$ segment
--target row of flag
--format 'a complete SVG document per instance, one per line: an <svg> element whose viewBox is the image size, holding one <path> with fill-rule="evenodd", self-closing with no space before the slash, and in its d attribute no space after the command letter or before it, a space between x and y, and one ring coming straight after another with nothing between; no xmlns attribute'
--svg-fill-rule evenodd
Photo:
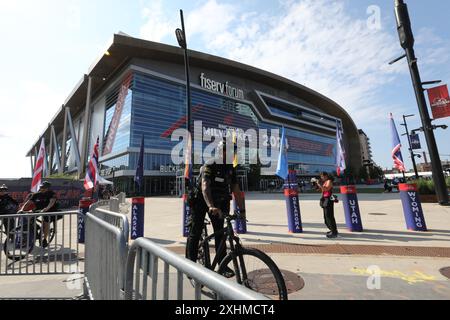
<svg viewBox="0 0 450 320"><path fill-rule="evenodd" d="M284 127L282 127L282 131L280 143L280 148L278 162L276 171L276 175L281 178L285 180L288 178L289 174L288 149L288 141L286 137L286 131ZM346 169L346 155L343 141L343 130L340 122L336 121L336 170L339 177Z"/></svg>
<svg viewBox="0 0 450 320"><path fill-rule="evenodd" d="M99 139L98 137L95 144L86 170L86 174L83 185L86 190L91 190L95 188L101 178L99 174L98 164L99 162ZM46 158L45 141L44 138L42 139L33 174L30 191L34 193L38 191L45 175L46 167ZM136 190L141 191L144 174L144 135L142 138L140 152L135 177Z"/></svg>
<svg viewBox="0 0 450 320"><path fill-rule="evenodd" d="M89 190L94 189L99 180L99 172L98 168L99 158L99 138L97 138L86 172L84 183L84 189ZM406 172L406 170L401 151L402 146L396 126L392 114L390 114L390 123L393 143L392 156L395 168L401 172ZM45 174L46 166L45 160L46 158L45 143L44 139L42 139L32 179L31 192L37 192ZM289 174L288 148L285 128L283 126L281 135L279 157L276 171L276 175L285 180L286 180ZM340 122L336 121L336 170L339 177L346 169L346 154L343 141L343 129ZM139 156L134 180L137 191L141 192L144 179L144 145L145 147L144 135L142 137ZM192 151L191 153L192 143L190 136L187 145L186 160L185 158L186 167L184 176L186 180L190 180L192 176ZM238 167L237 138L235 131L233 135L234 153L233 166Z"/></svg>

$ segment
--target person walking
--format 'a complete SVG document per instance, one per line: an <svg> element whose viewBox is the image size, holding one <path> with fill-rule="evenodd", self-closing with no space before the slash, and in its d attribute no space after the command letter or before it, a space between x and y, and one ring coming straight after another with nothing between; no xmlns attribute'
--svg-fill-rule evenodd
<svg viewBox="0 0 450 320"><path fill-rule="evenodd" d="M323 171L320 176L320 181L317 181L316 185L320 190L322 192L322 196L320 200L320 205L323 210L325 223L330 231L327 233L326 237L330 239L337 238L338 236L338 231L336 222L334 214L334 204L335 200L333 194L333 180L329 174Z"/></svg>

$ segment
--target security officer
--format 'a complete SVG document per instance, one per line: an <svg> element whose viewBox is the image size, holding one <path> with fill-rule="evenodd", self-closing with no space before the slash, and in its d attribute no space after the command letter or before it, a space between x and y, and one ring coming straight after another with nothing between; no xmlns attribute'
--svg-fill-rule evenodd
<svg viewBox="0 0 450 320"><path fill-rule="evenodd" d="M224 229L224 214L229 214L230 210L231 193L239 194L240 190L235 170L232 164L226 164L226 138L219 143L216 154L216 158L207 161L205 165L201 167L198 181L192 197L191 206L191 220L190 231L187 243L187 248L186 252L187 258L195 262L197 262L199 241L203 228L206 212L209 216L215 233ZM220 252L218 252L220 244L225 236L223 234L215 237L215 244L216 254L221 262L226 255L226 247ZM224 276L230 278L234 276L234 272L230 269L225 272ZM237 199L239 208L243 208L242 199ZM245 211L241 211L241 214L245 215ZM220 156L222 152L223 157Z"/></svg>
<svg viewBox="0 0 450 320"><path fill-rule="evenodd" d="M8 187L4 184L0 186L0 215L4 215L13 214L17 213L18 205L17 201L14 200L8 193ZM13 226L14 220L13 218L9 219L5 218L2 219L2 224L5 231L7 231L6 228Z"/></svg>
<svg viewBox="0 0 450 320"><path fill-rule="evenodd" d="M33 202L36 206L36 210L42 213L53 212L57 212L59 207L57 200L56 194L51 189L51 183L45 180L40 186L38 193L34 193L28 201ZM43 219L43 242L42 247L45 249L48 245L49 225L51 221L55 221L61 217L59 216L44 216ZM28 202L23 206L26 207Z"/></svg>

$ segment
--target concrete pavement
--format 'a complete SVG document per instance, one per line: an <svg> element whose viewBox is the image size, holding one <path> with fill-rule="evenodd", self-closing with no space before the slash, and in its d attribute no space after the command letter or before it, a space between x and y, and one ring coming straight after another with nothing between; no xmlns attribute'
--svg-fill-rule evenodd
<svg viewBox="0 0 450 320"><path fill-rule="evenodd" d="M318 204L319 200L319 195L300 195L300 205L304 230L303 234L292 235L288 233L285 202L282 194L270 194L248 193L246 203L249 234L240 236L245 244L278 243L305 244L319 244L378 245L436 247L450 247L450 208L440 206L436 204L423 204L426 221L429 231L425 233L411 232L406 229L401 202L398 194L365 194L359 195L361 216L365 232L361 233L352 233L346 230L344 214L342 203L337 204L335 208L335 215L341 235L337 240L330 240L325 238L326 229L324 224L322 211ZM146 198L145 235L163 245L172 246L182 245L186 242L181 233L182 228L181 223L182 201L177 198Z"/></svg>
<svg viewBox="0 0 450 320"><path fill-rule="evenodd" d="M302 290L291 294L289 298L293 300L324 299L445 299L450 299L450 281L439 273L439 269L450 266L450 209L433 204L424 204L425 218L430 231L425 233L410 232L406 230L399 194L363 194L359 195L361 212L365 233L351 233L346 230L342 203L338 204L335 211L341 234L340 238L333 240L326 239L322 212L318 204L319 196L313 194L301 195L300 202L304 230L303 234L292 235L287 232L287 221L284 197L280 194L249 193L247 196L248 234L240 236L244 245L260 247L276 262L280 269L294 273L303 278L305 285ZM0 276L0 298L72 298L81 293L79 274L68 275ZM145 229L145 236L158 243L178 253L183 254L186 239L181 235L182 227L182 203L180 199L167 197L146 198ZM185 299L193 299L193 287L185 280ZM130 203L121 206L121 211L130 213ZM80 254L84 251L81 245ZM403 252L401 256L395 252Z"/></svg>
<svg viewBox="0 0 450 320"><path fill-rule="evenodd" d="M300 196L300 204L304 230L303 234L293 235L288 233L285 202L282 194L271 194L249 193L246 200L249 233L240 236L245 246L264 246L267 252L282 270L291 271L301 276L305 282L305 286L302 290L290 295L290 299L388 299L450 299L450 281L438 272L441 268L450 266L450 258L440 258L436 248L442 249L447 257L450 249L450 209L434 204L423 204L427 224L430 232L422 233L407 231L405 223L399 194L359 194L361 212L365 233L352 233L346 230L342 203L336 205L336 218L342 235L336 240L325 239L326 229L324 225L322 212L318 204L319 196L312 194ZM146 198L145 236L160 244L182 253L186 240L181 235L181 216L182 204L179 198ZM344 248L351 246L364 246L376 249L354 255L348 249L346 254L314 254L280 253L269 248L286 244L301 247L311 247L340 246ZM383 248L402 248L406 246L416 249L420 256L397 256L383 252ZM368 282L380 282L380 286L368 286ZM380 275L379 281L374 280L372 272Z"/></svg>

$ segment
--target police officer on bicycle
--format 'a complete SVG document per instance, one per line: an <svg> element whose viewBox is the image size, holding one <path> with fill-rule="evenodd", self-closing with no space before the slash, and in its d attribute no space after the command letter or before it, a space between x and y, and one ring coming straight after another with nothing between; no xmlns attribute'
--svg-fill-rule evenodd
<svg viewBox="0 0 450 320"><path fill-rule="evenodd" d="M40 186L39 191L33 194L29 200L35 204L37 210L42 213L49 212L54 212L58 211L58 206L56 194L51 189L51 183L45 180ZM48 245L49 225L51 221L54 221L58 218L55 216L50 217L46 215L43 219L43 238L42 247L46 248ZM27 202L24 206L27 206Z"/></svg>
<svg viewBox="0 0 450 320"><path fill-rule="evenodd" d="M4 215L13 214L17 213L18 206L18 202L11 197L8 193L8 187L4 184L0 186L0 215ZM2 221L3 227L6 232L6 228L11 227L11 219L10 219L9 223L7 218L3 218Z"/></svg>
<svg viewBox="0 0 450 320"><path fill-rule="evenodd" d="M224 138L219 144L217 149L215 158L208 161L201 167L199 178L191 196L191 217L190 232L188 237L186 254L187 258L195 262L197 261L198 254L199 242L204 224L206 213L208 214L215 232L223 230L224 226L224 215L229 214L231 197L232 193L239 194L240 190L235 169L232 164L227 164L226 149L226 139ZM215 237L215 244L216 254L221 262L226 255L226 247L220 252L218 252L220 244L225 235L219 235ZM224 276L230 278L234 276L234 272L230 269L225 272ZM242 199L237 197L237 204L239 208L244 208ZM240 211L241 215L245 217L245 211Z"/></svg>

